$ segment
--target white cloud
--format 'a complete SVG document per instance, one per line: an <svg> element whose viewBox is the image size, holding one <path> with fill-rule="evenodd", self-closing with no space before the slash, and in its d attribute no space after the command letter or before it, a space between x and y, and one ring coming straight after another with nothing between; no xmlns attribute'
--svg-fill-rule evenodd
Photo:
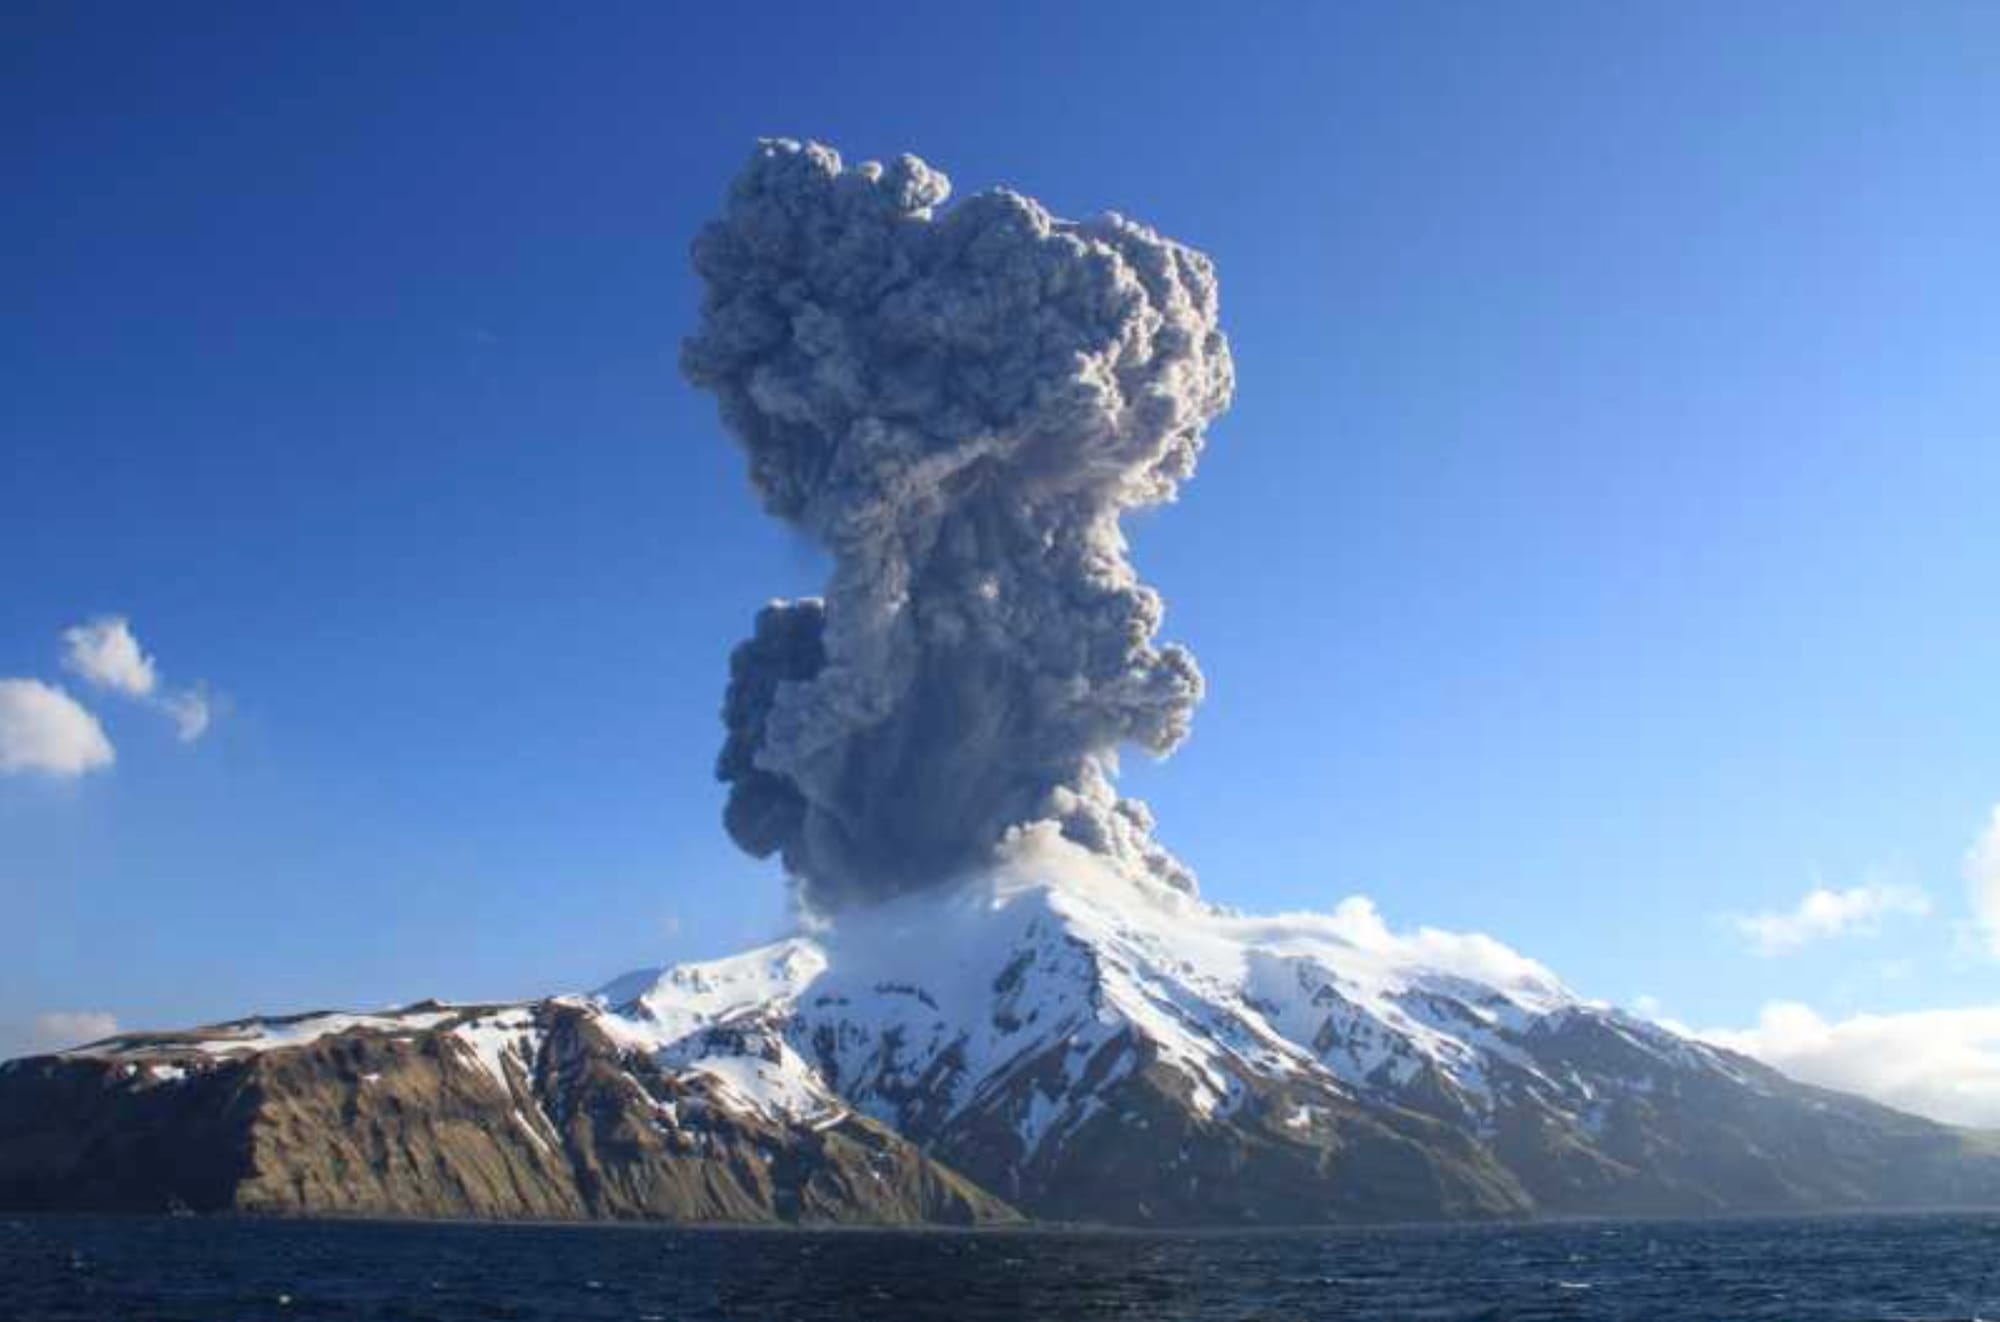
<svg viewBox="0 0 2000 1322"><path fill-rule="evenodd" d="M93 685L139 700L172 719L181 742L193 742L208 730L214 712L203 685L169 691L162 685L156 659L145 652L126 617L114 615L101 617L62 631L65 646L64 667Z"/></svg>
<svg viewBox="0 0 2000 1322"><path fill-rule="evenodd" d="M1699 1033L1682 1021L1668 1014L1665 1003L1659 997L1648 994L1642 994L1632 998L1628 1006L1628 1012L1680 1036L1690 1038L1700 1037Z"/></svg>
<svg viewBox="0 0 2000 1322"><path fill-rule="evenodd" d="M2000 1005L1886 1014L1862 1014L1830 1022L1807 1006L1792 1001L1766 1004L1754 1029L1701 1032L1703 1039L1761 1060L1800 1081L1865 1096L1888 1105L1950 1123L2000 1128Z"/></svg>
<svg viewBox="0 0 2000 1322"><path fill-rule="evenodd" d="M183 742L193 742L207 730L212 717L211 708L206 694L199 690L183 690L162 696L157 705L175 721L177 736Z"/></svg>
<svg viewBox="0 0 2000 1322"><path fill-rule="evenodd" d="M0 679L0 774L35 772L61 777L74 777L111 764L116 754L98 719L64 690L33 679Z"/></svg>
<svg viewBox="0 0 2000 1322"><path fill-rule="evenodd" d="M93 685L135 697L144 697L153 693L158 683L157 669L153 658L145 654L124 616L107 616L65 629L62 635L66 649L63 666Z"/></svg>
<svg viewBox="0 0 2000 1322"><path fill-rule="evenodd" d="M32 1025L32 1037L35 1048L44 1051L61 1050L110 1037L118 1032L118 1023L114 1015L99 1011L58 1011L38 1015Z"/></svg>
<svg viewBox="0 0 2000 1322"><path fill-rule="evenodd" d="M1427 965L1450 973L1503 986L1560 987L1561 983L1548 968L1490 936L1476 932L1455 932L1424 926L1400 934L1390 929L1371 898L1357 895L1341 900L1332 911L1331 924L1336 933L1359 948Z"/></svg>
<svg viewBox="0 0 2000 1322"><path fill-rule="evenodd" d="M1969 886L1974 922L1982 937L1986 951L2000 959L2000 806L1996 806L1986 827L1968 853L1964 862L1964 875Z"/></svg>
<svg viewBox="0 0 2000 1322"><path fill-rule="evenodd" d="M1904 885L1871 883L1839 891L1820 886L1810 891L1790 910L1731 916L1727 921L1762 956L1787 954L1813 942L1849 935L1873 935L1884 918L1895 916L1928 916L1932 902L1922 890Z"/></svg>

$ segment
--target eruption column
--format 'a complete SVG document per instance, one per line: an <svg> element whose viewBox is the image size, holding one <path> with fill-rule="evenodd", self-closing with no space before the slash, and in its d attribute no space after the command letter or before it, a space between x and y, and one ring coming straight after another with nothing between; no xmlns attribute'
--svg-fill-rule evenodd
<svg viewBox="0 0 2000 1322"><path fill-rule="evenodd" d="M913 156L847 168L829 147L772 139L761 144L692 250L705 293L700 328L682 346L687 380L714 393L766 509L827 547L834 567L823 598L771 603L731 659L719 777L731 786L725 821L738 845L759 858L778 852L813 907L828 910L929 885L991 862L1021 830L1051 829L1131 870L1192 891L1193 876L1153 839L1149 812L1113 788L1117 750L1128 743L1162 756L1184 739L1204 682L1186 649L1153 643L1163 614L1159 595L1136 579L1118 521L1125 510L1170 501L1194 469L1206 424L1228 405L1234 378L1208 259L1114 213L1081 223L1056 219L1030 198L998 189L945 208L949 179Z"/></svg>

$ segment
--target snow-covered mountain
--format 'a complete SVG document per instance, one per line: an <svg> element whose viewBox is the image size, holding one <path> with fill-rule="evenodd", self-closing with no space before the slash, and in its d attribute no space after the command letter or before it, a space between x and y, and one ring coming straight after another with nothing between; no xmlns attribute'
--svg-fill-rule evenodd
<svg viewBox="0 0 2000 1322"><path fill-rule="evenodd" d="M245 1021L188 1034L134 1035L0 1072L0 1202L49 1203L52 1190L119 1187L149 1141L188 1152L188 1126L202 1124L250 1151L231 1184L209 1159L210 1205L316 1210L741 1219L982 1220L1008 1214L1129 1223L1281 1223L1567 1212L1670 1212L2000 1202L2000 1157L1983 1138L1798 1084L1756 1063L1576 997L1543 968L1482 937L1392 934L1361 901L1328 913L1249 918L1110 872L1085 855L1047 849L1001 872L844 914L838 922L731 958L628 976L592 995L525 1004ZM201 1206L153 1158L138 1186ZM250 1115L243 1138L218 1117Z"/></svg>
<svg viewBox="0 0 2000 1322"><path fill-rule="evenodd" d="M1429 931L1399 938L1359 900L1327 913L1248 918L1113 874L1086 856L1041 856L1042 863L859 911L826 930L725 959L629 977L598 994L608 1031L683 1075L708 1077L750 1106L807 1117L849 1108L889 1127L986 1187L1038 1215L1119 1221L1196 1222L1613 1210L1687 1210L1990 1198L2000 1191L2000 1171L1953 1166L1966 1141L1955 1132L1848 1097L1803 1088L1756 1063L1572 995L1549 971L1485 938ZM1896 1159L1872 1142L1895 1134Z"/></svg>

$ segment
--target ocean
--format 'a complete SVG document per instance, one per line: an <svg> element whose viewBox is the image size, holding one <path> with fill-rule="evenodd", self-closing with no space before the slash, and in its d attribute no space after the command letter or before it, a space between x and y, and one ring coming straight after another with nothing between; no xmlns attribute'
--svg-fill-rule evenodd
<svg viewBox="0 0 2000 1322"><path fill-rule="evenodd" d="M1466 1226L1230 1233L816 1231L279 1221L239 1219L0 1216L0 1317L13 1322L236 1322L249 1319L520 1320L919 1322L1132 1318L1151 1322L1326 1319L1418 1320L1643 1319L1652 1322L1951 1320L2000 1317L2000 1214Z"/></svg>

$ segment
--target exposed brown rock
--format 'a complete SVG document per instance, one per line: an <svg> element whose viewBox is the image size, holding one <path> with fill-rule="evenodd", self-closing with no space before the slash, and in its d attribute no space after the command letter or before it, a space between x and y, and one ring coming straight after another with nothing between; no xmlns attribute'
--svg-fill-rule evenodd
<svg viewBox="0 0 2000 1322"><path fill-rule="evenodd" d="M1014 1220L1012 1209L865 1118L842 1114L815 1125L780 1122L735 1110L616 1049L579 1006L548 1001L533 1010L543 1044L531 1076L514 1057L504 1058L505 1089L450 1029L459 1019L409 1033L354 1029L301 1045L217 1057L170 1035L118 1053L30 1058L0 1067L0 1207L154 1212L172 1208L281 1214L507 1219L653 1219L683 1222L980 1223Z"/></svg>

